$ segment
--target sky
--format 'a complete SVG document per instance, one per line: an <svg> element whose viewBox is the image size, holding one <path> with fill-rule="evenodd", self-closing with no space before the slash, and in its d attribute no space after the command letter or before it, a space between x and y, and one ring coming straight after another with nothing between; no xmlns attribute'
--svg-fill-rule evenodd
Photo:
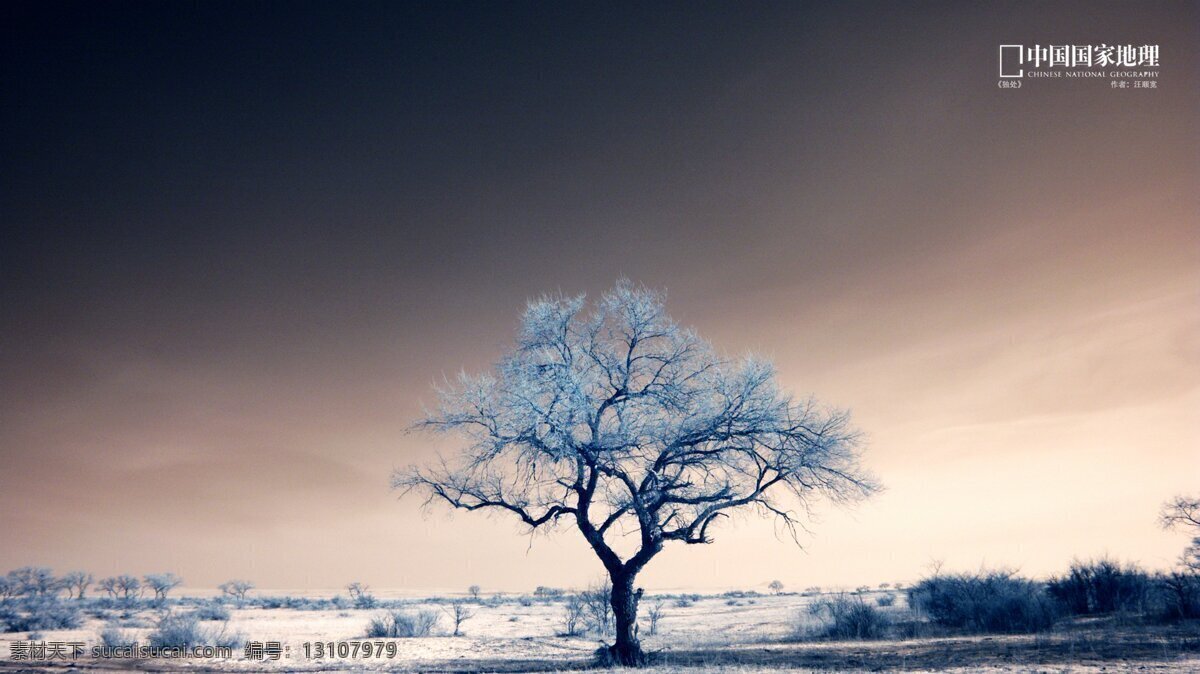
<svg viewBox="0 0 1200 674"><path fill-rule="evenodd" d="M667 291L669 313L729 354L758 353L775 361L783 387L850 410L868 440L865 462L886 491L849 511L823 507L798 546L765 519L723 523L712 545L668 548L641 576L646 588L763 589L774 578L793 588L912 581L940 560L948 570L1003 566L1036 576L1062 571L1072 559L1104 555L1166 569L1187 541L1155 526L1159 506L1173 495L1200 491L1200 120L1196 3L350 3L10 3L0 12L0 570L33 564L105 574L175 571L194 589L244 577L264 588L326 589L357 581L395 590L584 586L603 570L572 531L532 538L511 520L429 509L388 490L390 471L455 449L454 441L408 433L441 376L486 370L511 345L525 300L548 291L600 293L623 276ZM1157 89L1113 90L1107 80L1025 81L1019 91L997 87L998 44L1160 44Z"/></svg>

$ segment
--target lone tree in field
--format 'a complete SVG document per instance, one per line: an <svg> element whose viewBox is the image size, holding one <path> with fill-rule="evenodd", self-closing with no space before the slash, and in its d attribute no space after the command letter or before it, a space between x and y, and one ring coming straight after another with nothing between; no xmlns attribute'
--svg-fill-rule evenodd
<svg viewBox="0 0 1200 674"><path fill-rule="evenodd" d="M845 412L827 410L812 400L796 400L778 388L771 364L752 358L726 360L707 343L666 316L663 295L622 280L589 309L583 297L545 297L527 305L515 349L487 375L464 375L440 392L441 404L416 427L460 434L466 442L459 456L431 468L411 467L393 475L393 486L466 510L492 510L510 513L534 531L564 525L577 529L601 561L612 583L610 600L615 620L615 644L607 650L612 662L641 666L645 660L635 631L640 590L634 587L636 576L667 543L709 544L718 520L739 509L774 516L793 534L816 497L843 503L866 497L877 487L859 466L859 437Z"/></svg>

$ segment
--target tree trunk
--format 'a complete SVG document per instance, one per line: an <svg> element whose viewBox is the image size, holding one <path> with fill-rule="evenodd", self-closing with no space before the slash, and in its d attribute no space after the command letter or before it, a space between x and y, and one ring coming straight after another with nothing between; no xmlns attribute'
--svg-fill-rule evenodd
<svg viewBox="0 0 1200 674"><path fill-rule="evenodd" d="M612 592L611 599L615 628L615 644L609 648L609 657L614 664L631 667L640 667L646 664L646 659L637 636L637 616L638 604L642 594L640 590L635 591L633 587L635 573L621 573L612 576Z"/></svg>

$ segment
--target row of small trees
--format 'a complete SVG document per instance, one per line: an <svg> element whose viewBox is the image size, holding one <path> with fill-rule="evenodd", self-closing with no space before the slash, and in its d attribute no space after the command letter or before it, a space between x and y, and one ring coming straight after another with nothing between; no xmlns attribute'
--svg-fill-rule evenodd
<svg viewBox="0 0 1200 674"><path fill-rule="evenodd" d="M52 599L64 598L82 600L93 586L111 599L130 602L150 594L155 602L164 602L172 590L182 584L183 578L173 573L152 573L140 577L127 574L120 574L96 580L93 574L82 571L72 571L57 577L49 567L28 566L13 570L0 577L0 601L25 598ZM217 586L223 595L236 601L240 604L244 602L246 595L255 586L252 582L241 580L232 580Z"/></svg>
<svg viewBox="0 0 1200 674"><path fill-rule="evenodd" d="M129 600L141 597L147 591L152 592L155 600L165 600L169 592L182 583L182 578L172 573L155 573L140 577L124 574L103 578L97 582L92 574L81 571L73 571L56 577L50 568L29 566L13 570L0 577L0 599L7 599L27 597L54 598L64 595L68 598L82 599L93 584L111 598Z"/></svg>

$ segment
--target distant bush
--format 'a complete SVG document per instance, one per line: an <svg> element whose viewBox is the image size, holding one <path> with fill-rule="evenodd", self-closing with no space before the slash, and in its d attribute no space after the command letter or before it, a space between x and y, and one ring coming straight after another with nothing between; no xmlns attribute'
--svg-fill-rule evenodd
<svg viewBox="0 0 1200 674"><path fill-rule="evenodd" d="M0 609L0 622L6 632L24 632L50 630L75 629L82 624L82 613L75 602L68 603L51 596L33 596L23 601Z"/></svg>
<svg viewBox="0 0 1200 674"><path fill-rule="evenodd" d="M825 621L825 626L818 631L817 636L832 639L879 639L884 637L890 621L877 607L868 603L860 596L841 593L812 603L809 608L810 614Z"/></svg>
<svg viewBox="0 0 1200 674"><path fill-rule="evenodd" d="M378 602L374 596L369 592L369 587L362 583L358 582L354 582L349 584L346 588L353 604L356 609L371 609L378 607Z"/></svg>
<svg viewBox="0 0 1200 674"><path fill-rule="evenodd" d="M131 631L122 628L116 624L110 623L105 625L99 634L99 639L102 645L109 648L127 648L137 643L136 635Z"/></svg>
<svg viewBox="0 0 1200 674"><path fill-rule="evenodd" d="M255 606L266 609L319 610L339 609L355 607L354 603L339 595L329 599L288 596L265 596L250 598L236 604L240 606Z"/></svg>
<svg viewBox="0 0 1200 674"><path fill-rule="evenodd" d="M173 613L162 616L155 629L148 636L148 645L158 648L189 648L197 646L214 646L232 648L240 646L243 640L240 634L228 632L223 624L219 629L206 629L200 626L198 618L195 613Z"/></svg>
<svg viewBox="0 0 1200 674"><path fill-rule="evenodd" d="M876 600L877 605L881 607L890 607L895 603L896 597L894 594L889 593L877 597Z"/></svg>
<svg viewBox="0 0 1200 674"><path fill-rule="evenodd" d="M1070 613L1080 615L1120 612L1142 613L1152 584L1151 576L1134 565L1124 566L1107 558L1096 561L1088 562L1074 561L1066 575L1053 578L1047 583L1047 591Z"/></svg>
<svg viewBox="0 0 1200 674"><path fill-rule="evenodd" d="M1009 571L986 571L975 574L937 575L920 581L908 590L909 606L927 615L936 625L973 632L1025 633L1042 631L1052 626L1055 618L1054 604L1044 591L1042 585L1020 577Z"/></svg>
<svg viewBox="0 0 1200 674"><path fill-rule="evenodd" d="M188 648L194 646L202 645L204 641L204 634L196 617L190 614L168 614L161 619L156 628L148 637L151 646L162 648Z"/></svg>
<svg viewBox="0 0 1200 674"><path fill-rule="evenodd" d="M11 606L0 604L0 633L14 632L21 630L14 629L10 626L21 620L20 614Z"/></svg>
<svg viewBox="0 0 1200 674"><path fill-rule="evenodd" d="M215 601L199 605L193 613L199 621L226 621L230 619L231 613L227 606Z"/></svg>
<svg viewBox="0 0 1200 674"><path fill-rule="evenodd" d="M561 589L552 587L538 586L534 592L534 596L541 597L556 598L564 595L565 591Z"/></svg>
<svg viewBox="0 0 1200 674"><path fill-rule="evenodd" d="M1190 619L1200 619L1200 574L1186 571L1180 571L1162 575L1156 578L1152 592L1150 612L1153 617L1163 620L1172 621Z"/></svg>
<svg viewBox="0 0 1200 674"><path fill-rule="evenodd" d="M243 604L246 598L247 593L255 587L254 583L249 581L236 579L225 582L219 585L218 588L223 594L235 600L240 607Z"/></svg>
<svg viewBox="0 0 1200 674"><path fill-rule="evenodd" d="M415 612L394 611L373 617L368 623L366 636L370 638L416 638L430 636L438 621L438 614L429 610L423 610Z"/></svg>

